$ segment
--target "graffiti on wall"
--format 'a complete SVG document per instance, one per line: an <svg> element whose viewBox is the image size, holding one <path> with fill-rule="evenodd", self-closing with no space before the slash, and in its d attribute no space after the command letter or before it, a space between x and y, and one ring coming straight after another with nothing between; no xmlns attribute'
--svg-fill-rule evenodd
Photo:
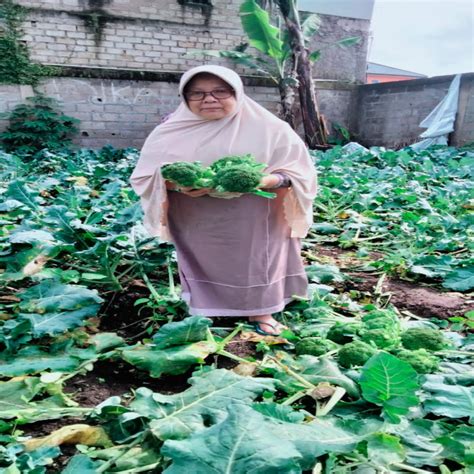
<svg viewBox="0 0 474 474"><path fill-rule="evenodd" d="M175 99L169 96L170 90L163 90L161 83L155 83L157 87L154 89L148 87L134 86L133 83L125 86L121 85L119 86L112 80L93 80L89 79L85 80L68 78L67 82L60 79L53 79L45 86L47 94L59 100L67 99L69 101L73 100L77 104L86 104L90 103L99 104L142 105L155 105L158 103L162 103L165 98L167 103L173 102L180 103L177 94ZM168 82L164 85L169 88Z"/></svg>

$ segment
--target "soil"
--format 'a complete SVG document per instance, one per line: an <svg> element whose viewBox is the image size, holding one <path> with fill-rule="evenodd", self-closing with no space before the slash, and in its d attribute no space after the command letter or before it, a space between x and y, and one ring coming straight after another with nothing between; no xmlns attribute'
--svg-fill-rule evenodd
<svg viewBox="0 0 474 474"><path fill-rule="evenodd" d="M388 278L382 285L382 291L385 293L390 293L390 302L400 310L407 310L420 317L445 319L455 316L464 314L469 310L473 308L473 301L468 299L460 293L452 292L443 292L427 286L424 287L419 284ZM352 280L347 284L351 287L360 291L372 292L378 281L378 277L373 275L354 273L348 273Z"/></svg>
<svg viewBox="0 0 474 474"><path fill-rule="evenodd" d="M454 316L463 315L474 306L474 301L462 293L444 291L422 281L415 283L397 278L387 276L380 290L390 298L390 302L400 310L406 310L420 317L446 319ZM369 272L349 271L363 262L354 256L353 252L341 249L338 247L322 246L317 249L318 257L322 256L321 260L335 264L350 278L342 286L342 290L357 290L363 292L373 293L380 276ZM379 258L382 254L374 253L369 256L374 259Z"/></svg>

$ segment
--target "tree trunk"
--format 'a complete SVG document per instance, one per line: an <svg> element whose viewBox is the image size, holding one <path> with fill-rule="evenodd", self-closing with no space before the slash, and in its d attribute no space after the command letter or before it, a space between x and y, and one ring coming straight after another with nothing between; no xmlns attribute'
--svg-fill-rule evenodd
<svg viewBox="0 0 474 474"><path fill-rule="evenodd" d="M295 130L295 116L294 112L295 92L293 88L288 86L281 80L278 85L280 94L280 103L282 108L281 113L281 118L287 122Z"/></svg>
<svg viewBox="0 0 474 474"><path fill-rule="evenodd" d="M318 109L311 72L311 64L309 58L309 54L305 44L295 0L280 0L278 3L289 34L296 66L297 77L299 84L298 88L301 108L302 120L305 136L306 144L313 149L319 146L327 144L327 135L323 126L321 117Z"/></svg>

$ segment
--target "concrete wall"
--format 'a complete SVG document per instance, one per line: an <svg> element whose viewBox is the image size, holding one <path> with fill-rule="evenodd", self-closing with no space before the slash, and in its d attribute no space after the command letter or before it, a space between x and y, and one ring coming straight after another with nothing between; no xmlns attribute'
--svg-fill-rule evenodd
<svg viewBox="0 0 474 474"><path fill-rule="evenodd" d="M426 117L445 96L454 76L440 76L431 78L408 81L374 84L357 86L353 102L354 106L351 113L350 128L356 135L358 141L367 146L379 145L396 148L418 141L418 137L424 130L417 125ZM474 141L474 73L462 75L458 112L455 125L455 131L450 138L453 145L460 145Z"/></svg>
<svg viewBox="0 0 474 474"><path fill-rule="evenodd" d="M168 114L176 109L180 102L177 85L177 76L167 77L150 77L150 80L94 78L81 77L80 73L75 77L53 77L43 82L39 89L60 102L62 111L66 114L80 119L79 133L72 142L83 147L95 148L110 144L119 147L141 147L146 137L157 124ZM34 91L28 86L0 86L0 112L10 110ZM250 85L246 87L248 95L276 113L277 104L273 87ZM0 121L0 131L7 126L7 121Z"/></svg>
<svg viewBox="0 0 474 474"><path fill-rule="evenodd" d="M141 147L146 136L166 115L176 109L179 104L177 89L180 73L148 73L144 78L140 72L127 72L98 69L86 71L82 68L71 68L64 71L65 76L50 78L40 86L40 90L59 100L65 113L81 120L79 135L73 140L76 144L86 147L99 147L109 143L119 147ZM356 140L367 146L375 145L398 148L415 142L423 131L418 125L444 97L454 76L444 76L435 78L371 85L344 85L329 81L316 81L316 92L321 112L328 122L337 122L356 134ZM474 73L463 75L455 131L451 137L451 145L462 145L474 141ZM269 110L278 115L279 103L277 90L265 78L243 77L246 93ZM30 86L0 86L0 112L8 111L33 93ZM7 121L0 121L0 131L7 127ZM298 130L302 137L302 126L298 123Z"/></svg>
<svg viewBox="0 0 474 474"><path fill-rule="evenodd" d="M64 70L65 77L52 77L41 84L39 90L58 100L64 113L81 120L79 135L75 137L74 143L86 147L100 147L109 143L119 147L141 147L147 134L168 114L176 109L180 102L178 95L178 84L181 74L173 73L147 73L144 78L141 73L98 69L85 71L84 68L70 68ZM345 124L349 115L350 99L354 85L341 86L336 83L319 81L316 85L321 111L329 121ZM264 107L278 115L280 106L278 90L267 79L243 76L246 93ZM7 112L33 92L30 86L0 86L0 112ZM5 129L9 122L4 120L0 122L0 131Z"/></svg>
<svg viewBox="0 0 474 474"><path fill-rule="evenodd" d="M309 46L309 51L321 50L321 58L313 64L313 77L317 79L334 80L345 82L364 84L366 80L366 74L370 21L362 19L345 18L336 16L327 16L321 15L322 21L320 30L312 39ZM352 37L359 37L359 44L344 48L336 45L337 41Z"/></svg>

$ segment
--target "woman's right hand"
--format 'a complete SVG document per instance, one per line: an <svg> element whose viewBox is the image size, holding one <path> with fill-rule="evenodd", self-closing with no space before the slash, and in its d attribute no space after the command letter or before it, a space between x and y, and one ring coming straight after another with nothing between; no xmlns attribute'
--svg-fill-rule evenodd
<svg viewBox="0 0 474 474"><path fill-rule="evenodd" d="M189 187L181 187L178 191L190 197L199 197L204 196L209 194L212 190L211 188L204 188L196 189Z"/></svg>
<svg viewBox="0 0 474 474"><path fill-rule="evenodd" d="M190 187L180 187L178 186L173 182L166 180L166 189L170 191L177 191L191 197L200 197L208 194L213 190L210 188L203 188L197 189Z"/></svg>

